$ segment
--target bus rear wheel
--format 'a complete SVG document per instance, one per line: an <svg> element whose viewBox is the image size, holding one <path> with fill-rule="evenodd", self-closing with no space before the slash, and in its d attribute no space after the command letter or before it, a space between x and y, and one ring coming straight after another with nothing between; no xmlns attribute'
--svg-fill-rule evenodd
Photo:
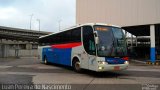
<svg viewBox="0 0 160 90"><path fill-rule="evenodd" d="M46 56L44 56L44 64L46 64L47 66L48 62Z"/></svg>
<svg viewBox="0 0 160 90"><path fill-rule="evenodd" d="M79 59L78 61L77 59L73 61L73 67L76 72L81 72L82 70L80 66L80 64Z"/></svg>

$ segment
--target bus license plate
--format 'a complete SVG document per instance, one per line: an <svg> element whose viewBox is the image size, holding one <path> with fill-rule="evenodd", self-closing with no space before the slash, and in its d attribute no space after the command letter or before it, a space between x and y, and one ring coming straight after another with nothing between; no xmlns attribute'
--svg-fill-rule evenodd
<svg viewBox="0 0 160 90"><path fill-rule="evenodd" d="M115 70L120 70L120 67L119 66L115 66L114 69Z"/></svg>

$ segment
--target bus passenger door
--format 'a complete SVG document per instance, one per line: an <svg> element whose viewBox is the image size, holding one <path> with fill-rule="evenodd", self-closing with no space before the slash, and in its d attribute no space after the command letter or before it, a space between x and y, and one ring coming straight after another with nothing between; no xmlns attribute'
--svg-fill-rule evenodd
<svg viewBox="0 0 160 90"><path fill-rule="evenodd" d="M95 57L96 53L95 43L93 29L91 26L84 26L83 29L83 40L84 52L83 53L84 59L82 63L84 64L82 65L87 65L87 69L89 69L89 61L90 63L92 58L91 57L93 54Z"/></svg>

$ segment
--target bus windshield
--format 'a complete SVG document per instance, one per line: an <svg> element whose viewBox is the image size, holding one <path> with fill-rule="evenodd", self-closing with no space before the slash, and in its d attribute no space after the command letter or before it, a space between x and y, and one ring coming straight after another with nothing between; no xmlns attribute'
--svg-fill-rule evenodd
<svg viewBox="0 0 160 90"><path fill-rule="evenodd" d="M126 56L127 54L127 50L126 46L125 39L122 29L120 28L108 26L104 26L97 25L95 26L94 27L96 32L97 30L97 32L99 39L99 43L97 45L97 55L100 56L106 56L111 57L109 56L117 57Z"/></svg>

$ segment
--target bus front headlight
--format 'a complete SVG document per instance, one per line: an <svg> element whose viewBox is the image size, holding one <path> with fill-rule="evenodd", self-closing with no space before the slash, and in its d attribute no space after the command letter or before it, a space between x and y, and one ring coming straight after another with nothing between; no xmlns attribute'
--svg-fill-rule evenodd
<svg viewBox="0 0 160 90"><path fill-rule="evenodd" d="M99 66L98 69L100 70L104 69L104 67Z"/></svg>
<svg viewBox="0 0 160 90"><path fill-rule="evenodd" d="M125 61L124 64L129 64L129 61Z"/></svg>
<svg viewBox="0 0 160 90"><path fill-rule="evenodd" d="M107 62L103 61L98 61L99 64L107 64Z"/></svg>

